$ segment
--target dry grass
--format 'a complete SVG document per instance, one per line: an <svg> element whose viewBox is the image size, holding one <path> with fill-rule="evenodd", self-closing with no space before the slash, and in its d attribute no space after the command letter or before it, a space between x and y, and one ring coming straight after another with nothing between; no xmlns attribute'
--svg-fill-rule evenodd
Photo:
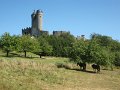
<svg viewBox="0 0 120 90"><path fill-rule="evenodd" d="M114 71L102 70L100 74L98 74L92 73L92 70L90 66L88 64L87 69L88 71L86 72L78 71L79 67L78 68L75 64L68 62L68 58L60 58L50 57L46 57L43 59L35 58L31 59L23 58L16 58L18 57L12 58L5 58L5 57L0 59L0 90L57 90L55 89L60 90L120 90L120 69L115 69ZM57 68L58 63L59 64L63 64L65 66L61 68Z"/></svg>

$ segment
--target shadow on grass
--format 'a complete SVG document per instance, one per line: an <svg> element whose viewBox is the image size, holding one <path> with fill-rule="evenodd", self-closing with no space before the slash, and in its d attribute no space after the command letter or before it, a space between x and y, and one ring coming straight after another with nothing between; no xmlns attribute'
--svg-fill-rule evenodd
<svg viewBox="0 0 120 90"><path fill-rule="evenodd" d="M16 53L10 52L8 56L7 56L5 52L5 54L1 54L0 56L2 57L6 57L10 58L15 57L22 57L20 55Z"/></svg>
<svg viewBox="0 0 120 90"><path fill-rule="evenodd" d="M11 58L15 57L26 58L31 59L38 58L40 57L29 55L25 57L24 55L23 55L11 52L10 52L8 56L6 54L0 55L0 57L4 57ZM43 59L42 57L41 59Z"/></svg>
<svg viewBox="0 0 120 90"><path fill-rule="evenodd" d="M12 54L12 57L18 57L31 59L39 58L40 59L47 59L43 56L41 56L41 58L38 56L30 55L28 54L25 58L25 55L18 54L14 53L9 53Z"/></svg>
<svg viewBox="0 0 120 90"><path fill-rule="evenodd" d="M70 70L80 71L83 72L96 74L96 72L92 71L85 70L84 72L84 70L76 69L67 69Z"/></svg>
<svg viewBox="0 0 120 90"><path fill-rule="evenodd" d="M40 57L42 58L35 56L30 57L32 56L26 56L26 57L23 55L18 55L20 54L16 55L11 55L11 54L8 56L4 55L0 55L0 57L9 58L18 58L16 57L23 59L27 59L34 60L35 59L40 60L38 59L42 60L46 60L46 58L44 57Z"/></svg>
<svg viewBox="0 0 120 90"><path fill-rule="evenodd" d="M96 74L96 72L92 71L85 70L85 72L84 70L76 69L72 69L68 66L60 63L58 63L56 64L57 68L64 68L70 70L78 71L89 73Z"/></svg>

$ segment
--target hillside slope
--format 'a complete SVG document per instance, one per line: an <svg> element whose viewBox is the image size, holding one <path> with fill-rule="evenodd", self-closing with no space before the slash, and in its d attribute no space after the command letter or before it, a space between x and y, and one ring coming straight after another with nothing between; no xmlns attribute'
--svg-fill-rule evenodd
<svg viewBox="0 0 120 90"><path fill-rule="evenodd" d="M0 60L0 90L120 90L120 71L119 69L115 69L114 71L105 70L101 70L101 73L98 74L92 73L92 69L89 64L87 67L87 70L89 71L85 72L79 71L79 67L76 66L76 64L70 63L67 58L63 58L47 57L41 59L37 58L31 58L33 59L27 58L17 58L19 57L11 58L1 57ZM60 68L56 67L59 65L63 65L67 67Z"/></svg>

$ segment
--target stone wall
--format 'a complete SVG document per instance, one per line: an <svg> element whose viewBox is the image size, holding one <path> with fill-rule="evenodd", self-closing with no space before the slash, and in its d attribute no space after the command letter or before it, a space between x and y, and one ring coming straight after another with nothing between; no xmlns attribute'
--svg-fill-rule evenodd
<svg viewBox="0 0 120 90"><path fill-rule="evenodd" d="M27 34L32 35L31 30L31 28L29 27L22 29L22 35L29 35Z"/></svg>
<svg viewBox="0 0 120 90"><path fill-rule="evenodd" d="M53 31L53 35L57 36L61 36L60 35L65 33L69 33L71 32L63 31Z"/></svg>

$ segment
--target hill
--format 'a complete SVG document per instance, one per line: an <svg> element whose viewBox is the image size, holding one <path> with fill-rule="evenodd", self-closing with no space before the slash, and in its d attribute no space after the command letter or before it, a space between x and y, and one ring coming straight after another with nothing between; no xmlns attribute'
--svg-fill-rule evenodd
<svg viewBox="0 0 120 90"><path fill-rule="evenodd" d="M87 70L89 71L85 72L79 71L79 67L76 66L76 64L69 62L70 61L66 58L47 57L41 58L25 58L13 57L9 58L5 57L0 57L0 90L57 90L55 89L60 90L120 90L120 69L116 69L113 71L105 70L101 70L101 73L97 74L92 72L92 69L90 65L87 65ZM58 68L58 66L60 67L62 68ZM62 66L63 64L64 66L64 67Z"/></svg>

